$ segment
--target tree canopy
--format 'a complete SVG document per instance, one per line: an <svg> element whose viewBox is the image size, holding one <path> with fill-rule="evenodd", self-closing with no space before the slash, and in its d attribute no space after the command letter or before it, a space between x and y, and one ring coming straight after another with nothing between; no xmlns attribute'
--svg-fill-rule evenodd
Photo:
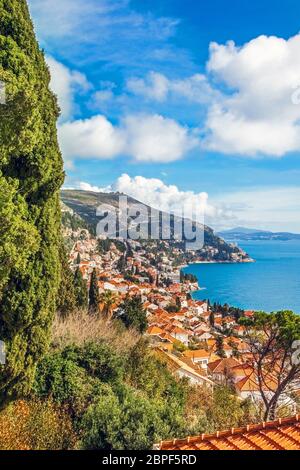
<svg viewBox="0 0 300 470"><path fill-rule="evenodd" d="M243 339L248 345L250 354L250 361L254 369L254 377L258 384L265 410L264 420L275 419L279 406L289 406L293 398L294 392L298 385L300 377L300 356L299 352L300 340L300 317L291 311L280 311L275 313L258 312L251 318L241 318L240 323L246 326L246 333Z"/></svg>
<svg viewBox="0 0 300 470"><path fill-rule="evenodd" d="M98 281L97 271L94 267L91 277L89 292L89 309L90 313L98 313L99 311L99 306L100 298L99 294Z"/></svg>
<svg viewBox="0 0 300 470"><path fill-rule="evenodd" d="M132 327L136 328L140 333L144 333L148 325L145 308L144 310L143 305L141 298L138 296L133 297L127 297L124 302L121 306L118 314L118 318L120 318L127 328Z"/></svg>
<svg viewBox="0 0 300 470"><path fill-rule="evenodd" d="M59 253L61 216L60 212L59 191L64 179L62 160L57 141L56 121L59 113L56 99L49 88L50 76L43 53L40 49L36 40L26 1L22 0L0 0L0 79L6 86L6 105L0 105L0 284L0 338L5 342L7 355L6 366L1 369L0 394L0 403L15 396L29 393L34 376L36 364L47 348L49 340L49 333L56 304L57 292L60 279L60 264Z"/></svg>

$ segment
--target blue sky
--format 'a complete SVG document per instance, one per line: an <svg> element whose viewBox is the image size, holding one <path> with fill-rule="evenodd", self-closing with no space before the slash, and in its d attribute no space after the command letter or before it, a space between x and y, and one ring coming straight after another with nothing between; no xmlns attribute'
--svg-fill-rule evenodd
<svg viewBox="0 0 300 470"><path fill-rule="evenodd" d="M298 1L194 0L28 0L41 46L45 49L52 76L52 87L58 96L62 114L58 125L59 137L67 172L66 186L98 190L121 190L150 204L174 211L182 201L206 202L206 222L216 228L244 225L262 229L300 231L300 34L300 5Z"/></svg>

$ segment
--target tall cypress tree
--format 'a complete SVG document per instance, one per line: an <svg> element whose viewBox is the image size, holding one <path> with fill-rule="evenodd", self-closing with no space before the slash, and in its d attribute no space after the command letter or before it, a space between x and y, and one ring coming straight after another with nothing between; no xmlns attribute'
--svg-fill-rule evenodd
<svg viewBox="0 0 300 470"><path fill-rule="evenodd" d="M100 300L99 295L98 281L97 276L97 272L95 268L94 267L91 277L91 279L89 291L89 309L90 313L97 313L99 309L99 304Z"/></svg>
<svg viewBox="0 0 300 470"><path fill-rule="evenodd" d="M62 240L60 250L60 260L62 269L61 276L60 287L59 285L57 304L57 309L61 316L66 317L73 312L76 306L76 296L74 282L74 276L69 264L66 249Z"/></svg>
<svg viewBox="0 0 300 470"><path fill-rule="evenodd" d="M83 277L79 267L77 267L77 268L74 275L74 282L75 294L76 306L79 308L87 308L88 306L88 292L87 283Z"/></svg>
<svg viewBox="0 0 300 470"><path fill-rule="evenodd" d="M47 348L49 340L51 324L56 307L56 300L60 277L59 249L60 239L60 214L59 191L64 179L62 160L57 141L56 121L59 113L56 99L49 89L50 74L42 52L37 43L26 0L0 0L0 81L6 85L6 105L0 105L0 324L0 339L5 342L7 358L6 364L0 371L0 404L17 396L29 394L34 376L36 364Z"/></svg>

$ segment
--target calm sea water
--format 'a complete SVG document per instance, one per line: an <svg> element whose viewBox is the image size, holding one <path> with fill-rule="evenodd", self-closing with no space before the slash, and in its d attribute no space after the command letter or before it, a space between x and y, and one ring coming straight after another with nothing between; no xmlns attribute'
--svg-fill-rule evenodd
<svg viewBox="0 0 300 470"><path fill-rule="evenodd" d="M241 264L196 264L188 266L184 271L196 275L202 290L195 293L193 298L202 299L209 299L213 302L227 303L234 306L246 309L264 310L269 312L284 309L290 309L300 314L300 241L253 241L239 244L257 262Z"/></svg>

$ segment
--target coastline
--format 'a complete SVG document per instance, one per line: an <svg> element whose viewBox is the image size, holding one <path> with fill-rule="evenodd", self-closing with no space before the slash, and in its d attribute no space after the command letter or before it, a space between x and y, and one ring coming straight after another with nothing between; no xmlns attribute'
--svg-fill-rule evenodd
<svg viewBox="0 0 300 470"><path fill-rule="evenodd" d="M178 266L178 269L181 270L189 267L189 266L201 264L238 264L251 263L255 263L256 261L255 259L250 258L240 261L219 261L215 260L207 261L194 261L188 264Z"/></svg>
<svg viewBox="0 0 300 470"><path fill-rule="evenodd" d="M189 266L193 264L237 264L252 263L257 262L253 259L246 259L248 260L238 261L214 261L216 260L210 261L195 261L186 266Z"/></svg>
<svg viewBox="0 0 300 470"><path fill-rule="evenodd" d="M247 253L251 253L250 257L255 259L254 263L239 264L236 266L226 263L222 268L221 263L193 263L187 266L183 267L184 271L198 276L200 286L205 286L208 290L200 292L193 293L193 298L202 299L206 297L222 304L226 303L247 310L262 310L267 312L285 310L291 310L298 314L300 313L300 287L299 283L300 269L300 241L293 240L289 242L275 241L257 241L244 244L243 248Z"/></svg>

